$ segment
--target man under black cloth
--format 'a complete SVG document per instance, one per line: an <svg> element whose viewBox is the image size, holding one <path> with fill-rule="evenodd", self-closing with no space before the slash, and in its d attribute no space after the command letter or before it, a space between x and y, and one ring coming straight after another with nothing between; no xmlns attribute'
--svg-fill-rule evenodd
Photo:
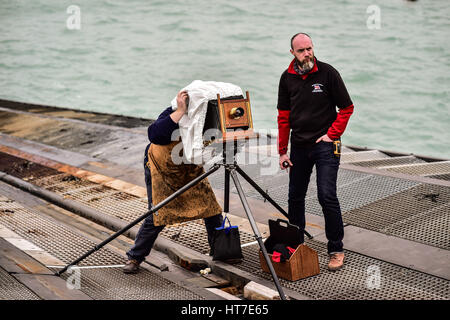
<svg viewBox="0 0 450 320"><path fill-rule="evenodd" d="M144 166L149 208L150 209L152 205L152 184L151 173L147 165L148 159L148 151L150 144L163 145L168 145L172 142L171 137L173 132L179 128L178 123L187 110L186 100L188 97L187 91L180 91L177 95L177 108L174 112L170 106L162 112L154 123L149 126L148 131L148 137L150 142L145 151ZM124 273L134 273L138 272L140 264L150 252L159 233L164 229L164 225L155 226L153 215L149 215L144 221L138 232L134 244L131 249L127 252L128 260L123 270ZM223 219L222 214L218 214L204 219L205 225L207 232L209 245L212 246L214 229L222 225Z"/></svg>

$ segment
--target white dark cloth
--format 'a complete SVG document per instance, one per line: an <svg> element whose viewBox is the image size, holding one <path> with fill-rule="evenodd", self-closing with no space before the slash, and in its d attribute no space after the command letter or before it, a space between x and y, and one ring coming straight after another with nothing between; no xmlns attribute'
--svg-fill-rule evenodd
<svg viewBox="0 0 450 320"><path fill-rule="evenodd" d="M202 135L207 111L208 100L217 99L217 93L222 98L239 95L243 95L242 89L234 84L222 82L195 80L187 86L182 89L188 91L189 99L188 112L180 119L179 123L180 133L182 141L184 153L184 160L189 163L202 164L203 139ZM176 97L171 102L172 109L176 111L177 107Z"/></svg>

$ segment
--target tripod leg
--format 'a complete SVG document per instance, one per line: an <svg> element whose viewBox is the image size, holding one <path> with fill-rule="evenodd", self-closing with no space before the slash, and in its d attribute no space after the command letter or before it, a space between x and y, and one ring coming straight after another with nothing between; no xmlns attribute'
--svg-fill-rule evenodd
<svg viewBox="0 0 450 320"><path fill-rule="evenodd" d="M260 186L253 181L240 167L236 165L235 167L236 169L243 178L251 185L267 200L278 210L287 218L288 218L288 213L270 197L267 193L262 190ZM309 239L313 238L305 229L304 232L308 237Z"/></svg>
<svg viewBox="0 0 450 320"><path fill-rule="evenodd" d="M216 164L210 169L206 172L194 179L184 186L162 201L155 206L145 214L141 216L118 231L86 253L67 265L62 269L54 274L59 276L67 270L71 266L77 264L86 258L93 253L97 251L110 242L146 218L166 205L181 194L193 187L208 176L218 170L220 166Z"/></svg>
<svg viewBox="0 0 450 320"><path fill-rule="evenodd" d="M237 176L234 170L230 172L231 178L232 178L235 185L240 198L249 221L254 233L259 245L273 278L276 287L282 300L286 300L283 290L279 282L279 280L276 274L272 264L270 260L266 249L262 240L262 238L252 214L246 198Z"/></svg>
<svg viewBox="0 0 450 320"><path fill-rule="evenodd" d="M228 170L225 170L224 190L224 212L227 213L229 212L229 204L230 186L230 174Z"/></svg>

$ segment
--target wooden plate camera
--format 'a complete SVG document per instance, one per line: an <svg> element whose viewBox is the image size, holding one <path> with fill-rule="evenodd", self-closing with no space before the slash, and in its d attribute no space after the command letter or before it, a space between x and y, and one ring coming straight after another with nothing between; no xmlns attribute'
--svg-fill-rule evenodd
<svg viewBox="0 0 450 320"><path fill-rule="evenodd" d="M250 103L249 92L246 90L246 99L241 96L225 98L221 98L219 93L216 100L209 101L207 115L206 117L204 131L208 129L213 128L220 130L222 137L216 142L233 140L248 139L253 138L257 136L253 129L253 124Z"/></svg>

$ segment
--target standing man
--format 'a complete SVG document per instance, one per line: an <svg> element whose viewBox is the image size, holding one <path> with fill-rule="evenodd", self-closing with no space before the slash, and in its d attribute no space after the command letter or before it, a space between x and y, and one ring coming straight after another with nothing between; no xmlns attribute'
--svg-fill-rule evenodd
<svg viewBox="0 0 450 320"><path fill-rule="evenodd" d="M291 53L294 57L288 68L281 76L279 84L278 101L278 132L279 163L281 170L286 169L283 163L289 163L289 191L288 210L290 223L297 225L302 232L305 227L305 198L313 166L316 165L318 198L325 220L325 229L328 242L327 248L330 259L328 266L329 270L339 270L343 265L344 259L343 244L344 230L340 207L336 192L337 173L341 156L334 153L334 141L339 140L345 129L353 110L353 105L344 83L338 71L328 64L317 60L314 55L312 39L306 33L298 33L291 38ZM289 136L291 137L291 148L289 157L287 151ZM339 107L339 114L335 111Z"/></svg>

